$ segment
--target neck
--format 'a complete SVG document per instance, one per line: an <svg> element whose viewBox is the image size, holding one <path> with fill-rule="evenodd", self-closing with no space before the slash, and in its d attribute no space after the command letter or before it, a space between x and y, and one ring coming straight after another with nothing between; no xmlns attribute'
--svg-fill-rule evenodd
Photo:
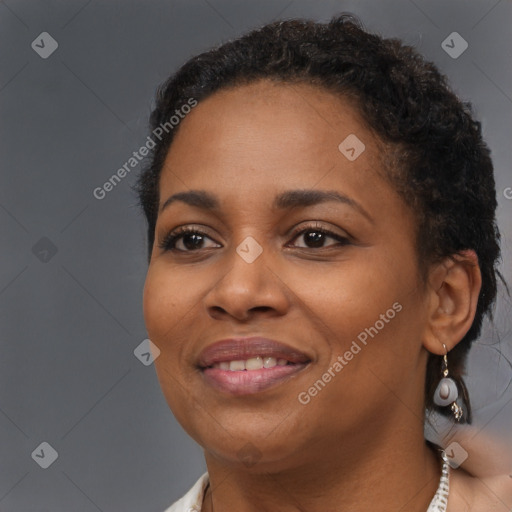
<svg viewBox="0 0 512 512"><path fill-rule="evenodd" d="M210 484L203 506L204 512L259 512L279 510L285 512L322 512L329 510L360 512L371 510L375 512L385 512L391 510L406 510L410 512L425 512L437 489L441 472L441 460L423 439L423 428L395 430L386 433L379 424L379 435L368 439L368 432L354 433L346 437L347 442L325 443L322 439L308 450L300 450L301 462L297 460L296 454L288 461L281 461L280 466L273 461L266 464L263 460L251 468L237 467L205 454L210 480Z"/></svg>

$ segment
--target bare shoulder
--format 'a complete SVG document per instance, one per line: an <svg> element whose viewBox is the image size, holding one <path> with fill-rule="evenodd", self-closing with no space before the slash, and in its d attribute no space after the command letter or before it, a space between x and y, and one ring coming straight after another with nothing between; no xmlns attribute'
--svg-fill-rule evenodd
<svg viewBox="0 0 512 512"><path fill-rule="evenodd" d="M449 502L447 512L512 512L512 478L508 474L483 477L475 477L460 468L456 470L452 470L450 478L450 489Z"/></svg>

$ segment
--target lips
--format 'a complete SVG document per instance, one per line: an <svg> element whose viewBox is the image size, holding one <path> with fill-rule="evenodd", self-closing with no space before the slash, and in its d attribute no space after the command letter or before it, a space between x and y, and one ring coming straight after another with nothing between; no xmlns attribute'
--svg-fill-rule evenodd
<svg viewBox="0 0 512 512"><path fill-rule="evenodd" d="M249 338L236 338L220 340L205 348L201 353L198 360L198 366L202 371L205 382L217 390L233 395L244 395L257 393L283 383L308 366L311 360L305 353L275 340L257 337Z"/></svg>
<svg viewBox="0 0 512 512"><path fill-rule="evenodd" d="M198 366L204 369L212 366L216 363L235 361L243 361L258 357L264 358L268 357L272 357L278 360L285 360L291 364L299 364L306 363L310 361L309 357L305 354L282 343L274 340L260 337L252 337L250 338L236 338L221 340L205 348L201 353L199 357Z"/></svg>

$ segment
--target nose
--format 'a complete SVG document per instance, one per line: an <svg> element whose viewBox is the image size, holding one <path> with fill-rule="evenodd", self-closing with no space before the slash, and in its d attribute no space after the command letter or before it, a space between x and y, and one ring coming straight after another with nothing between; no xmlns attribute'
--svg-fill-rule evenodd
<svg viewBox="0 0 512 512"><path fill-rule="evenodd" d="M284 315L289 307L289 300L290 294L287 286L272 267L272 263L268 250L264 250L254 261L245 260L234 248L226 264L224 273L207 294L204 300L208 313L212 318L219 319L233 318L244 323L257 315L276 317Z"/></svg>

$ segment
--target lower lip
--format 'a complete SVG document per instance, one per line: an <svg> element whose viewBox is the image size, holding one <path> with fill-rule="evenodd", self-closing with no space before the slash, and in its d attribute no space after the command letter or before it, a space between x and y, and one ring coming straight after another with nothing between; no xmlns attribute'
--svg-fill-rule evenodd
<svg viewBox="0 0 512 512"><path fill-rule="evenodd" d="M309 364L306 363L302 364L293 364L282 366L277 366L267 369L234 371L224 370L217 368L207 368L202 372L207 383L219 390L234 395L246 395L261 392L284 382L305 368Z"/></svg>

